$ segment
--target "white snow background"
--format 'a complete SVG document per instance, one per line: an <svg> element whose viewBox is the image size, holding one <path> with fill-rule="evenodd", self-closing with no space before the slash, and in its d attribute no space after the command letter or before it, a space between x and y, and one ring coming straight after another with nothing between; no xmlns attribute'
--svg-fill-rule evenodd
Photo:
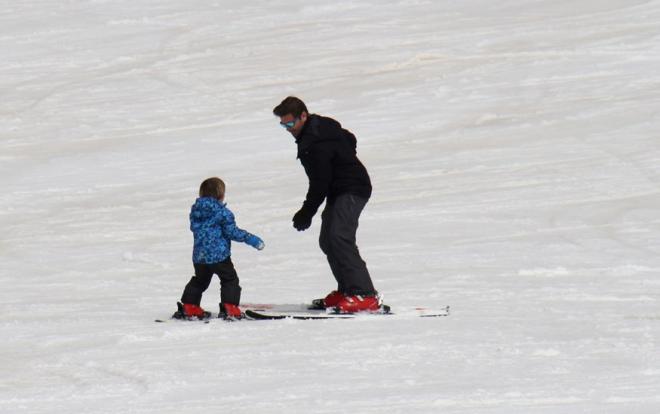
<svg viewBox="0 0 660 414"><path fill-rule="evenodd" d="M36 0L3 2L0 12L0 337L0 413L12 413L658 413L660 405L660 1L624 0L254 1ZM303 200L307 183L291 137L277 123L271 109L290 93L304 99L312 112L334 117L358 136L358 153L372 176L375 191L361 218L357 241L379 290L394 310L452 305L447 318L361 317L353 320L180 323L155 324L154 318L168 318L192 272L188 213L202 179L220 175L228 185L227 201L241 227L262 236L267 247L260 252L237 242L232 248L246 303L302 303L331 291L334 281L317 244L319 217L304 234L293 230L290 219ZM202 305L217 313L217 278L203 297Z"/></svg>

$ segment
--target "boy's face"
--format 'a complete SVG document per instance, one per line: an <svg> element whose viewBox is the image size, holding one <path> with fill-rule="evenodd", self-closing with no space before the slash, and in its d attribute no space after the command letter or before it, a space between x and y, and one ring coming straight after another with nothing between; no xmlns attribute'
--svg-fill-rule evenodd
<svg viewBox="0 0 660 414"><path fill-rule="evenodd" d="M307 113L303 112L299 117L296 117L291 114L287 114L281 117L280 118L280 125L286 129L290 133L295 137L299 135L307 119Z"/></svg>

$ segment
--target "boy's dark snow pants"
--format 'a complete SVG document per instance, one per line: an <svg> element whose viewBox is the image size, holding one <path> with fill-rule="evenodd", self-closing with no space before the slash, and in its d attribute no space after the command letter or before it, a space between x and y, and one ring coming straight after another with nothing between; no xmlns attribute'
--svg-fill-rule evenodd
<svg viewBox="0 0 660 414"><path fill-rule="evenodd" d="M194 263L195 274L188 283L185 288L182 296L181 301L188 304L200 305L202 295L209 286L214 274L219 275L221 286L221 302L230 304L239 305L241 292L241 288L239 284L239 280L233 264L230 257L224 261L212 264L206 264Z"/></svg>
<svg viewBox="0 0 660 414"><path fill-rule="evenodd" d="M376 293L365 262L361 257L356 242L356 233L360 215L368 200L364 198L350 194L341 194L331 201L326 201L326 205L321 217L322 221L319 242L322 251L326 254L329 265L338 284L338 290L344 294L353 295L372 295Z"/></svg>

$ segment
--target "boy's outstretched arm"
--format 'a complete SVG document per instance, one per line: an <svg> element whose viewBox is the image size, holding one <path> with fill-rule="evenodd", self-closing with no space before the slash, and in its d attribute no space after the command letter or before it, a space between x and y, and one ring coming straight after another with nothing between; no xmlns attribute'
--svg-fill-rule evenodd
<svg viewBox="0 0 660 414"><path fill-rule="evenodd" d="M259 237L239 228L236 224L234 216L232 212L228 211L226 212L224 223L222 226L223 233L227 235L230 239L239 242L243 242L257 249L258 250L262 250L265 246L264 242Z"/></svg>

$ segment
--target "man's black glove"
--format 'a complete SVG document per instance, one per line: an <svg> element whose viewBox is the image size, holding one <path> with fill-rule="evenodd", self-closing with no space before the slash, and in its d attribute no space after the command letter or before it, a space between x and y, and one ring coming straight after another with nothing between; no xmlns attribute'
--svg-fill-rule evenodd
<svg viewBox="0 0 660 414"><path fill-rule="evenodd" d="M312 218L313 215L309 213L306 209L302 208L293 216L292 222L293 220L293 227L299 231L303 231L307 229L311 226Z"/></svg>

